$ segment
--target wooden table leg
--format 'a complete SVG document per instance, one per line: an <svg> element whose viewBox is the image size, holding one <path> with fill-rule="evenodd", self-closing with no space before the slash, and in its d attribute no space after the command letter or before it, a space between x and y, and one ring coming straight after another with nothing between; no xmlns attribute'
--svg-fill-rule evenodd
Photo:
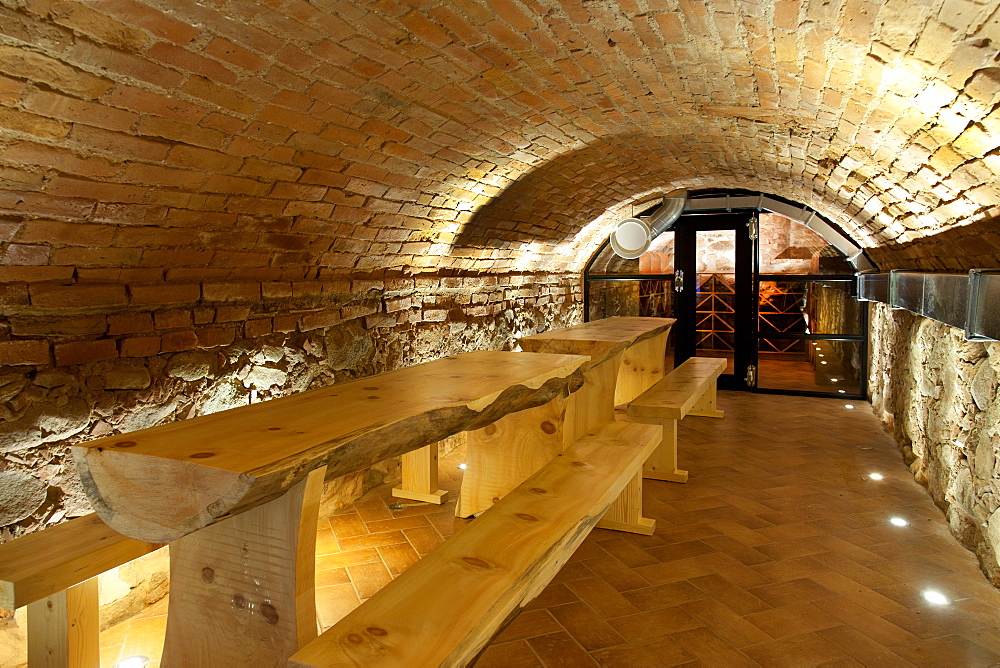
<svg viewBox="0 0 1000 668"><path fill-rule="evenodd" d="M456 510L457 517L469 517L483 511L541 468L564 449L589 432L614 420L614 390L622 353L618 353L584 371L584 386L564 399L554 399L545 405L511 414L482 429L468 432L466 466Z"/></svg>
<svg viewBox="0 0 1000 668"><path fill-rule="evenodd" d="M669 330L638 342L625 350L618 371L614 402L616 406L629 403L665 376L665 351Z"/></svg>
<svg viewBox="0 0 1000 668"><path fill-rule="evenodd" d="M564 425L567 403L565 399L555 399L544 405L507 415L482 429L467 432L466 466L456 509L456 517L469 517L484 511L558 455L564 448Z"/></svg>
<svg viewBox="0 0 1000 668"><path fill-rule="evenodd" d="M438 448L437 442L416 450L402 455L401 460L402 478L400 487L393 488L392 493L394 497L409 499L436 504L442 504L448 500L448 491L439 489Z"/></svg>
<svg viewBox="0 0 1000 668"><path fill-rule="evenodd" d="M98 581L95 577L50 596L28 604L27 609L28 665L32 668L100 668Z"/></svg>
<svg viewBox="0 0 1000 668"><path fill-rule="evenodd" d="M317 635L315 607L315 547L319 504L326 467L316 469L281 497L188 535L170 543L170 594L166 635L162 664L178 668L189 666L284 666L291 653Z"/></svg>
<svg viewBox="0 0 1000 668"><path fill-rule="evenodd" d="M678 448L677 433L678 421L674 419L663 419L656 422L663 427L663 439L657 448L644 465L643 478L682 483L686 483L688 479L688 471L678 469Z"/></svg>

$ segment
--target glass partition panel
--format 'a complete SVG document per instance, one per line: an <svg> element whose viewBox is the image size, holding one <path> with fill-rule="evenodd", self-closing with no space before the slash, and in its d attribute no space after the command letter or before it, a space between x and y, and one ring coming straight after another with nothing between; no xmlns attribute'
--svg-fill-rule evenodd
<svg viewBox="0 0 1000 668"><path fill-rule="evenodd" d="M592 262L588 271L589 275L612 274L638 274L640 261L638 258L634 259L629 259L623 258L615 253L609 244Z"/></svg>
<svg viewBox="0 0 1000 668"><path fill-rule="evenodd" d="M967 334L972 338L983 338L995 340L1000 340L1000 272L973 271L971 316Z"/></svg>
<svg viewBox="0 0 1000 668"><path fill-rule="evenodd" d="M864 300L888 303L890 298L889 291L889 273L874 273L872 274L859 274L859 297Z"/></svg>
<svg viewBox="0 0 1000 668"><path fill-rule="evenodd" d="M819 234L800 222L777 213L760 213L758 221L759 272L763 274L851 274L855 271L842 252L828 242Z"/></svg>
<svg viewBox="0 0 1000 668"><path fill-rule="evenodd" d="M952 326L964 329L967 315L969 292L969 278L967 274L924 274L922 305L919 313L925 316Z"/></svg>
<svg viewBox="0 0 1000 668"><path fill-rule="evenodd" d="M851 282L845 281L760 281L758 291L758 327L761 335L776 334L822 334L861 335L862 312L858 302L851 295Z"/></svg>
<svg viewBox="0 0 1000 668"><path fill-rule="evenodd" d="M892 272L890 280L890 304L895 307L909 310L915 313L919 313L922 307L923 295L924 273L906 272Z"/></svg>
<svg viewBox="0 0 1000 668"><path fill-rule="evenodd" d="M595 320L617 316L674 317L673 292L673 282L669 280L593 280L589 281L589 320Z"/></svg>
<svg viewBox="0 0 1000 668"><path fill-rule="evenodd" d="M628 281L592 281L588 282L589 290L589 312L588 317L590 321L619 316L640 316L640 281Z"/></svg>
<svg viewBox="0 0 1000 668"><path fill-rule="evenodd" d="M813 341L773 337L760 339L758 355L757 388L768 389L850 394L860 394L861 341Z"/></svg>

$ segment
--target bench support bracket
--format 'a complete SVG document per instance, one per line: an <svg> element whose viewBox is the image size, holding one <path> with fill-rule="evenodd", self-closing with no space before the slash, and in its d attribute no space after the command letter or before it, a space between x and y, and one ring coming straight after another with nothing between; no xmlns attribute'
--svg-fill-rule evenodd
<svg viewBox="0 0 1000 668"><path fill-rule="evenodd" d="M392 493L393 497L415 500L435 504L444 504L448 499L448 491L439 488L439 466L438 443L433 443L420 449L403 454L401 458L401 470L402 480L400 486L393 488Z"/></svg>
<svg viewBox="0 0 1000 668"><path fill-rule="evenodd" d="M642 516L642 484L643 474L639 472L631 478L619 496L612 504L597 525L598 528L614 530L645 535L652 535L655 528L655 520L649 519Z"/></svg>

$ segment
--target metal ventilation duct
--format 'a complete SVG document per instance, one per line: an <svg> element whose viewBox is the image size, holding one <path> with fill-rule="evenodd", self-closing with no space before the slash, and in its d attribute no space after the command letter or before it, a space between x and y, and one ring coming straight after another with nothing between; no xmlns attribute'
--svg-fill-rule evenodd
<svg viewBox="0 0 1000 668"><path fill-rule="evenodd" d="M817 213L807 207L786 203L764 194L689 198L686 189L677 189L665 195L663 202L646 220L631 218L620 221L610 235L610 244L616 254L628 259L635 259L647 250L655 237L672 227L682 213L716 211L731 211L735 209L751 209L779 214L802 223L817 233L844 254L858 272L878 270L859 245L839 229L821 219Z"/></svg>
<svg viewBox="0 0 1000 668"><path fill-rule="evenodd" d="M636 259L646 251L654 238L664 231L670 229L684 210L687 202L687 190L679 189L665 195L662 204L645 221L637 218L628 218L618 223L609 238L610 244L615 253L626 259Z"/></svg>
<svg viewBox="0 0 1000 668"><path fill-rule="evenodd" d="M868 258L861 247L837 228L823 221L817 213L807 207L786 203L761 193L756 195L725 196L689 199L685 208L685 212L714 210L753 209L779 214L802 223L819 234L827 241L845 255L858 272L878 269Z"/></svg>

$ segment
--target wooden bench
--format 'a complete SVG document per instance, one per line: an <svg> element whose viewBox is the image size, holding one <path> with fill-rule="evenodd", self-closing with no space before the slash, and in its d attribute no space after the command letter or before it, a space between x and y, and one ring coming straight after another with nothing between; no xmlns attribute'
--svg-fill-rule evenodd
<svg viewBox="0 0 1000 668"><path fill-rule="evenodd" d="M688 479L688 471L678 469L677 450L677 422L688 415L720 418L724 415L716 406L716 380L726 368L726 359L693 357L687 360L628 404L624 417L630 421L661 425L663 429L663 441L644 466L643 478L685 483Z"/></svg>
<svg viewBox="0 0 1000 668"><path fill-rule="evenodd" d="M575 442L463 529L290 658L290 666L462 666L470 664L498 630L543 589L640 470L660 440L660 428L648 425L612 422Z"/></svg>
<svg viewBox="0 0 1000 668"><path fill-rule="evenodd" d="M158 549L163 545L127 538L109 528L96 514L89 514L0 545L0 608L11 610L27 605L28 662L30 666L71 666L83 668L98 668L100 664L98 575Z"/></svg>
<svg viewBox="0 0 1000 668"><path fill-rule="evenodd" d="M629 400L663 376L664 350L673 319L653 318L610 318L520 338L518 342L526 350L538 353L556 353L588 356L590 360L584 367L584 386L565 400L509 415L487 427L467 433L466 467L456 509L456 516L469 517L484 511L583 435L614 420L616 403ZM641 476L637 476L602 522L601 527L644 534L653 533L654 523L641 515Z"/></svg>
<svg viewBox="0 0 1000 668"><path fill-rule="evenodd" d="M480 351L448 357L396 371L119 436L95 440L73 448L84 487L94 508L110 526L133 538L170 543L170 595L163 665L277 666L316 635L314 588L316 523L323 480L359 471L387 458L402 455L459 432L488 426L511 412L531 410L565 398L582 386L585 357L571 355Z"/></svg>

